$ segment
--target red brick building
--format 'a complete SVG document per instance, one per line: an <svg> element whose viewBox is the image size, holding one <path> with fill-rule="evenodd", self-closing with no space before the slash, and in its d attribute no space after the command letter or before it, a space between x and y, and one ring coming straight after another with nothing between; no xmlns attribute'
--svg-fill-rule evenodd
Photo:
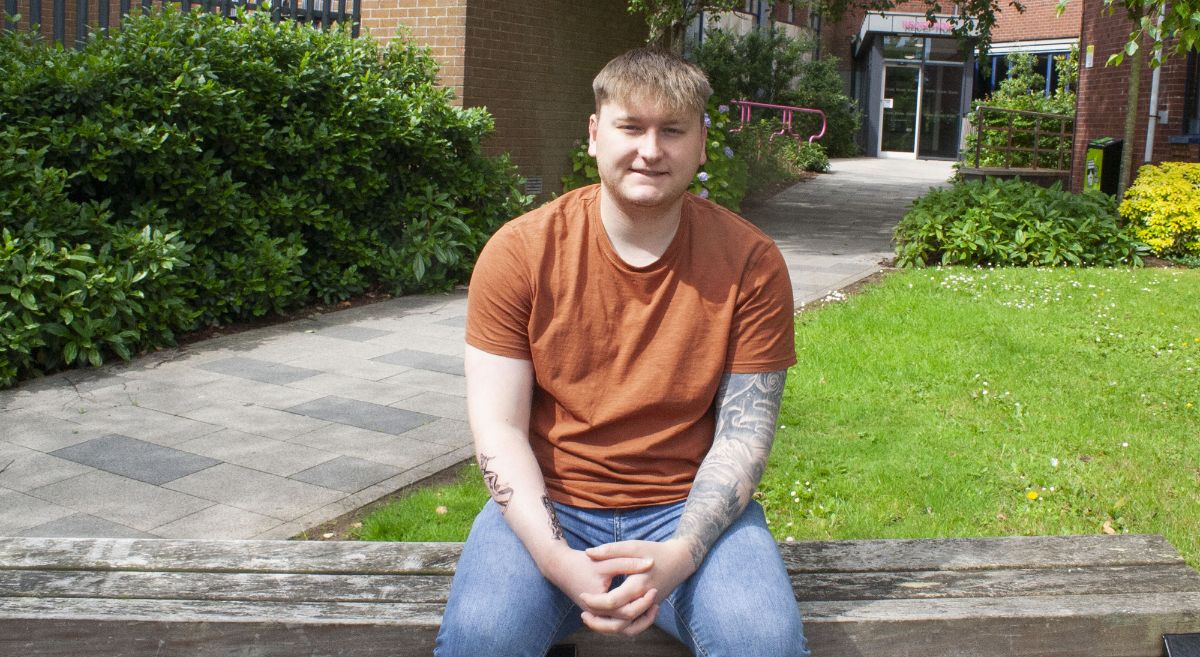
<svg viewBox="0 0 1200 657"><path fill-rule="evenodd" d="M1123 138L1130 67L1128 61L1117 67L1104 66L1109 57L1124 47L1132 25L1122 9L1110 16L1102 9L1104 0L1083 0L1081 55L1071 189L1077 191L1082 188L1085 171L1084 157L1089 140L1104 136ZM1171 53L1160 71L1155 134L1149 162L1176 161L1200 161L1200 64L1196 51L1186 55ZM1148 67L1142 71L1133 142L1123 146L1133 148L1133 171L1146 162L1145 154L1150 113L1152 74Z"/></svg>
<svg viewBox="0 0 1200 657"><path fill-rule="evenodd" d="M519 3L503 0L362 0L362 27L374 37L384 41L398 38L398 30L405 29L413 42L428 46L440 66L441 81L453 89L464 107L486 107L494 118L496 130L486 145L491 152L509 152L523 175L530 181L526 189L543 197L561 190L560 178L568 172L570 152L577 141L586 137L587 118L593 109L591 79L609 59L646 41L647 27L642 17L628 14L625 0L527 0Z"/></svg>

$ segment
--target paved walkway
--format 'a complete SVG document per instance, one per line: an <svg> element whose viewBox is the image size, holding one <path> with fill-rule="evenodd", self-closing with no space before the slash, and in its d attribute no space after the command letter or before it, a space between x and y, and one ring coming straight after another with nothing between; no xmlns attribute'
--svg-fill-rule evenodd
<svg viewBox="0 0 1200 657"><path fill-rule="evenodd" d="M470 437L465 418L463 363L465 292L402 298L210 340L91 371L67 372L0 392L0 535L205 538L287 538L471 457ZM890 230L912 199L950 176L949 163L858 159L835 161L832 173L795 186L747 214L778 240L790 267L799 306L879 270L879 261L890 256Z"/></svg>

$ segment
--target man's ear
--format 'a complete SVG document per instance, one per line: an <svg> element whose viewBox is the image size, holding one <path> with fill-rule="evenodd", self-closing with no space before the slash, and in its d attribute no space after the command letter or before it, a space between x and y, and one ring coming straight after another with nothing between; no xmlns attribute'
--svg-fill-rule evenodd
<svg viewBox="0 0 1200 657"><path fill-rule="evenodd" d="M597 114L591 114L589 118L588 129L588 154L594 158L596 155L596 141L598 126L598 118Z"/></svg>
<svg viewBox="0 0 1200 657"><path fill-rule="evenodd" d="M702 166L706 163L707 159L708 130L707 126L702 126L703 145L700 157L700 165Z"/></svg>

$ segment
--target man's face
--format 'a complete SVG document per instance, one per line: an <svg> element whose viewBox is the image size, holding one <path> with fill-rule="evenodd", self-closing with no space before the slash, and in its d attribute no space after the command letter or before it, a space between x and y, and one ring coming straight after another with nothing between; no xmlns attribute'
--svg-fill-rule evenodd
<svg viewBox="0 0 1200 657"><path fill-rule="evenodd" d="M605 102L589 121L589 154L596 158L599 174L605 190L618 202L646 208L663 207L674 203L687 189L698 169L705 161L706 130L700 115L694 112L674 111L649 103Z"/></svg>

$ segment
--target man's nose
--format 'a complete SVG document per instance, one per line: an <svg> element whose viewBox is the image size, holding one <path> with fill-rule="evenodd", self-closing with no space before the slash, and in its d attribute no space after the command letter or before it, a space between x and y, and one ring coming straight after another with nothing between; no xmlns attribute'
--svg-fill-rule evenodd
<svg viewBox="0 0 1200 657"><path fill-rule="evenodd" d="M638 149L639 155L645 160L657 160L662 156L663 152L661 146L661 137L657 131L653 130L649 130L644 133Z"/></svg>

